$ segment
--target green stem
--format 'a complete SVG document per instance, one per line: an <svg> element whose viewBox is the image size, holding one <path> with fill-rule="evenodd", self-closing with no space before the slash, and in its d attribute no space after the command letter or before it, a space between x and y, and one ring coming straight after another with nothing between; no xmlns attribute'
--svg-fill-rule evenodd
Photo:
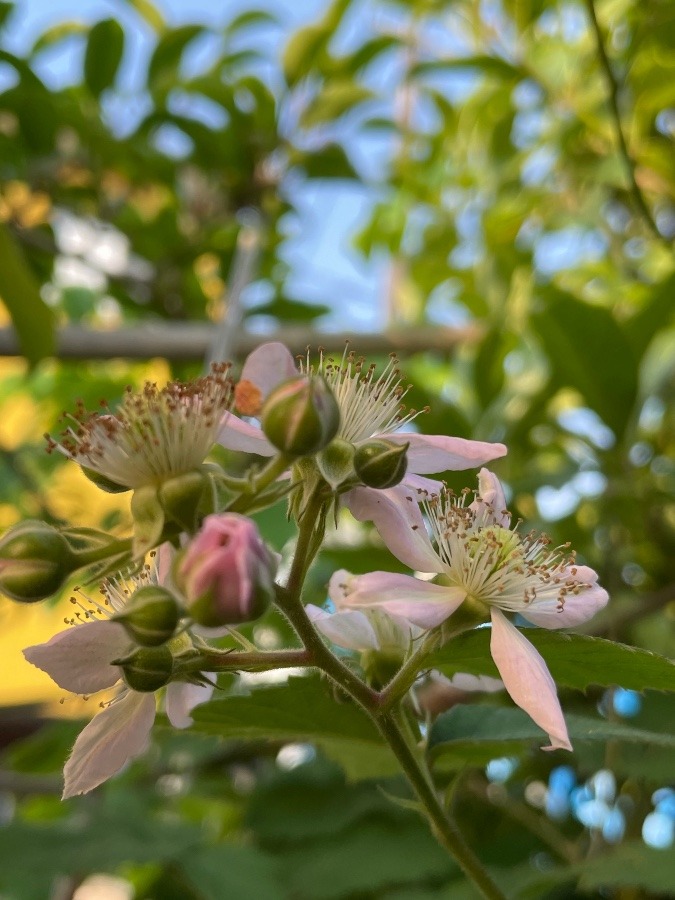
<svg viewBox="0 0 675 900"><path fill-rule="evenodd" d="M271 459L259 472L252 477L245 491L238 497L231 502L226 511L243 513L247 512L251 504L261 492L276 480L288 467L294 459L284 454L280 454Z"/></svg>
<svg viewBox="0 0 675 900"><path fill-rule="evenodd" d="M294 649L275 651L265 651L255 652L218 650L213 647L206 650L201 650L199 657L195 662L195 670L212 672L245 670L254 671L263 671L281 668L294 667L306 667L314 665L313 654L307 649Z"/></svg>
<svg viewBox="0 0 675 900"><path fill-rule="evenodd" d="M421 765L417 755L408 742L397 722L394 714L389 712L373 718L386 741L392 749L424 809L432 831L438 841L456 861L468 877L488 900L505 900L505 896L493 881L472 849L467 845L456 826L445 812L425 765Z"/></svg>
<svg viewBox="0 0 675 900"><path fill-rule="evenodd" d="M381 692L380 709L386 711L392 708L409 690L424 667L424 659L435 647L439 639L439 633L434 633L424 640L416 652L412 654L392 679Z"/></svg>

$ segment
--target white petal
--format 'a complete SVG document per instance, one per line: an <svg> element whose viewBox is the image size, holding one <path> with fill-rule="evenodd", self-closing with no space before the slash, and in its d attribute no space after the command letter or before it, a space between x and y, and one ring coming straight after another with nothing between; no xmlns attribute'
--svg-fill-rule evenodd
<svg viewBox="0 0 675 900"><path fill-rule="evenodd" d="M361 651L378 649L378 643L377 636L373 627L365 613L359 611L341 612L331 614L309 603L305 608L310 619L318 630L337 645L346 649Z"/></svg>
<svg viewBox="0 0 675 900"><path fill-rule="evenodd" d="M243 421L233 414L229 412L224 419L217 437L217 442L227 449L264 456L272 456L277 452L264 435L260 427Z"/></svg>
<svg viewBox="0 0 675 900"><path fill-rule="evenodd" d="M121 670L116 666L112 666L111 662L125 654L131 643L123 627L118 623L106 620L97 620L74 626L58 633L46 643L26 648L23 652L28 661L46 673L62 688L74 693L89 694L111 687L121 678Z"/></svg>
<svg viewBox="0 0 675 900"><path fill-rule="evenodd" d="M85 728L78 737L64 769L65 782L63 799L88 792L121 770L128 761L145 751L149 743L149 736L155 716L155 694L130 691L98 714Z"/></svg>
<svg viewBox="0 0 675 900"><path fill-rule="evenodd" d="M165 705L167 716L174 727L180 729L189 727L193 721L190 715L191 710L198 705L207 701L211 698L214 689L213 685L198 685L185 682L172 682L167 686Z"/></svg>
<svg viewBox="0 0 675 900"><path fill-rule="evenodd" d="M505 497L502 485L496 475L483 467L479 473L479 497L469 506L478 516L483 514L486 522L491 522L504 527L509 527L511 517L507 510Z"/></svg>
<svg viewBox="0 0 675 900"><path fill-rule="evenodd" d="M501 679L494 678L489 676L478 676L466 673L456 673L451 679L435 671L432 675L432 680L450 687L466 692L478 692L493 693L499 691L504 690L504 684Z"/></svg>
<svg viewBox="0 0 675 900"><path fill-rule="evenodd" d="M491 610L492 625L491 634L491 653L509 695L549 736L551 744L541 749L572 749L559 701L555 684L541 655L519 630L494 606Z"/></svg>
<svg viewBox="0 0 675 900"><path fill-rule="evenodd" d="M466 591L460 588L436 585L404 574L376 572L355 576L341 569L333 575L329 584L329 596L339 610L377 608L395 616L399 616L423 629L436 627L453 613L466 597Z"/></svg>
<svg viewBox="0 0 675 900"><path fill-rule="evenodd" d="M294 359L289 350L281 342L268 342L258 347L249 354L245 362L239 380L252 382L261 392L263 399L279 384L291 378L298 376L299 372Z"/></svg>
<svg viewBox="0 0 675 900"><path fill-rule="evenodd" d="M408 471L417 474L426 474L475 468L497 458L504 456L508 449L502 444L476 441L442 435L429 435L400 432L400 433L383 435L387 440L396 443L409 443L407 454L408 464Z"/></svg>
<svg viewBox="0 0 675 900"><path fill-rule="evenodd" d="M417 495L401 485L385 490L378 490L362 487L355 488L343 495L344 502L358 521L373 521L387 547L399 560L412 569L423 572L444 572L444 565L434 550L428 535L417 500Z"/></svg>
<svg viewBox="0 0 675 900"><path fill-rule="evenodd" d="M608 603L608 593L597 584L597 573L585 566L572 566L563 572L562 578L572 585L576 583L589 585L577 594L569 592L565 597L562 607L555 597L534 600L527 607L520 611L524 618L536 625L549 629L572 627L589 620Z"/></svg>

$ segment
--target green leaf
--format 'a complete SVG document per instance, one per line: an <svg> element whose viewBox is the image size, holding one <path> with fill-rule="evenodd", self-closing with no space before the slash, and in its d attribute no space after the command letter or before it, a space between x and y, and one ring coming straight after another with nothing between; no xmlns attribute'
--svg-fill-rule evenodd
<svg viewBox="0 0 675 900"><path fill-rule="evenodd" d="M148 67L147 83L150 88L155 88L167 77L175 77L184 51L190 42L207 30L203 25L185 25L167 32L160 38L150 59Z"/></svg>
<svg viewBox="0 0 675 900"><path fill-rule="evenodd" d="M177 861L189 881L205 898L230 897L240 900L286 900L287 894L280 881L277 862L267 854L253 847L229 846L225 844L207 846L199 846L192 849Z"/></svg>
<svg viewBox="0 0 675 900"><path fill-rule="evenodd" d="M588 404L612 429L618 437L622 435L628 422L636 399L638 386L636 361L628 339L610 312L602 307L590 305L550 286L540 293L545 305L531 318L537 333L544 346L557 379L562 384L576 388L583 396Z"/></svg>
<svg viewBox="0 0 675 900"><path fill-rule="evenodd" d="M147 24L156 32L161 33L165 26L165 21L163 16L155 4L148 0L123 0L123 2L136 11Z"/></svg>
<svg viewBox="0 0 675 900"><path fill-rule="evenodd" d="M462 58L449 60L421 62L415 65L411 70L411 75L424 75L428 73L458 71L469 69L475 69L484 74L511 81L524 77L525 73L520 67L512 64L501 58L484 55L475 55Z"/></svg>
<svg viewBox="0 0 675 900"><path fill-rule="evenodd" d="M331 307L321 304L310 304L284 297L278 297L266 303L253 307L246 311L248 316L259 315L267 315L275 317L282 321L301 322L312 321L331 312Z"/></svg>
<svg viewBox="0 0 675 900"><path fill-rule="evenodd" d="M337 702L331 695L331 689L328 683L316 677L290 678L286 684L257 689L247 696L232 696L200 706L193 715L195 729L230 739L268 740L277 741L312 741L321 747L328 757L342 765L347 775L353 779L398 773L397 763L375 728L361 711L352 702Z"/></svg>
<svg viewBox="0 0 675 900"><path fill-rule="evenodd" d="M242 30L251 26L262 24L279 24L279 18L270 12L265 10L248 10L234 17L227 25L224 30L224 36L230 37Z"/></svg>
<svg viewBox="0 0 675 900"><path fill-rule="evenodd" d="M579 885L584 891L593 891L600 888L623 887L636 887L670 896L675 882L675 868L672 850L659 850L648 847L644 843L635 841L626 841L604 854L574 868L582 874Z"/></svg>
<svg viewBox="0 0 675 900"><path fill-rule="evenodd" d="M325 178L336 179L358 179L358 174L352 164L346 151L339 143L329 143L317 150L309 151L303 151L293 148L289 156L289 162L302 168L308 178L321 179Z"/></svg>
<svg viewBox="0 0 675 900"><path fill-rule="evenodd" d="M352 0L334 0L326 12L322 20L304 27L295 32L289 40L284 50L282 60L282 66L287 85L292 86L309 73L315 63L319 62Z"/></svg>
<svg viewBox="0 0 675 900"><path fill-rule="evenodd" d="M19 248L4 225L0 224L0 258L3 262L0 266L0 297L9 311L23 355L34 365L41 359L54 354L55 350L54 318L52 312L41 299L38 286Z"/></svg>
<svg viewBox="0 0 675 900"><path fill-rule="evenodd" d="M641 359L654 336L672 320L675 314L675 272L654 287L651 294L642 307L627 323L626 332L637 359Z"/></svg>
<svg viewBox="0 0 675 900"><path fill-rule="evenodd" d="M583 690L592 685L612 686L617 685L638 691L647 690L675 691L675 662L652 652L599 638L534 628L520 630L543 656L556 683L560 686ZM425 665L438 669L449 677L459 672L497 677L499 673L490 656L490 628L478 628L460 635L425 659Z"/></svg>
<svg viewBox="0 0 675 900"><path fill-rule="evenodd" d="M108 19L97 22L91 29L84 58L84 80L92 94L98 98L103 91L113 85L124 53L125 34L120 24L115 19Z"/></svg>
<svg viewBox="0 0 675 900"><path fill-rule="evenodd" d="M307 129L329 122L334 122L359 104L371 99L375 96L371 90L359 84L349 80L329 81L303 111L300 117L300 124Z"/></svg>
<svg viewBox="0 0 675 900"><path fill-rule="evenodd" d="M431 730L429 738L429 749L433 759L440 759L443 767L482 765L494 758L523 752L534 742L546 744L546 735L529 717L525 712L517 708L498 707L485 704L457 706L437 718ZM570 738L573 743L582 741L605 742L612 740L675 749L675 735L632 728L626 725L583 716L567 715L566 721Z"/></svg>
<svg viewBox="0 0 675 900"><path fill-rule="evenodd" d="M13 2L9 2L9 0L1 0L0 5L0 28L2 28L15 7Z"/></svg>

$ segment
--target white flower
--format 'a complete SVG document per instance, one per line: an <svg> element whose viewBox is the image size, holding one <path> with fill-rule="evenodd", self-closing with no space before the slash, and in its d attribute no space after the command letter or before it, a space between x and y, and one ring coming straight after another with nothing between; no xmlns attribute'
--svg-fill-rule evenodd
<svg viewBox="0 0 675 900"><path fill-rule="evenodd" d="M27 660L45 672L63 689L80 694L88 695L120 685L116 695L109 703L101 704L102 709L79 735L64 769L64 786L63 799L88 792L121 770L127 762L146 750L156 711L155 693L135 692L121 682L122 670L111 662L122 657L131 649L132 643L122 625L109 617L124 607L129 591L121 584L109 581L104 588L105 602L98 603L87 598L90 606L73 598L79 609L69 628L57 634L46 643L26 648L23 653ZM166 713L174 727L183 728L191 724L188 710L211 697L212 687L171 681L166 690ZM163 582L168 565L166 552L162 547L159 564L132 581L131 590L142 584Z"/></svg>
<svg viewBox="0 0 675 900"><path fill-rule="evenodd" d="M402 617L423 628L433 628L447 619L467 597L484 604L491 617L491 653L509 694L551 738L551 748L572 749L554 684L543 658L522 633L506 617L503 612L518 613L532 623L550 629L572 626L585 622L607 603L608 593L597 584L597 574L589 567L578 565L564 546L550 550L548 538L532 534L522 535L511 525L500 483L494 475L483 468L479 476L479 494L473 503L466 505L466 493L459 497L445 493L423 501L433 540L428 536L421 510L411 495L405 505L370 500L370 515L389 549L402 560L420 571L443 574L446 584L434 584L404 575L378 572L356 577L340 571L331 580L329 593L338 610L378 608Z"/></svg>
<svg viewBox="0 0 675 900"><path fill-rule="evenodd" d="M117 412L88 412L82 404L74 414L65 416L70 423L58 443L48 436L48 451L58 450L85 468L126 489L133 489L188 472L200 466L211 449L231 404L233 385L228 376L229 364L213 365L211 374L188 383L171 382L161 389L149 382L138 394L128 389Z"/></svg>

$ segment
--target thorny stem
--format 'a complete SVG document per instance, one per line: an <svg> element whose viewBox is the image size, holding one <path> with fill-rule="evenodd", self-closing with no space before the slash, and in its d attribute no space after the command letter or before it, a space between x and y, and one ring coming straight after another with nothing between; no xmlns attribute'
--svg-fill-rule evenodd
<svg viewBox="0 0 675 900"><path fill-rule="evenodd" d="M195 665L199 671L219 672L224 671L263 671L273 669L291 667L307 667L315 664L313 654L307 649L296 649L273 651L250 652L246 651L220 650L213 648L206 649L200 648L200 653Z"/></svg>
<svg viewBox="0 0 675 900"><path fill-rule="evenodd" d="M637 209L653 234L661 241L668 244L664 236L660 233L636 179L636 165L629 151L622 124L618 102L619 86L613 72L607 53L602 32L595 9L594 0L585 0L586 5L595 37L598 56L607 83L609 94L608 100L610 107L619 153L622 159L629 185L629 190Z"/></svg>
<svg viewBox="0 0 675 900"><path fill-rule="evenodd" d="M278 589L277 603L296 631L314 664L328 676L360 705L377 727L398 760L421 804L434 835L487 900L505 900L504 895L494 883L480 861L463 839L456 826L446 814L421 751L414 744L414 736L405 734L397 719L401 709L389 709L405 683L410 687L411 666L400 680L394 679L388 690L381 693L372 689L330 651L308 617L300 598L306 573L318 549L315 531L323 516L325 499L319 488L310 498L300 521L296 549L286 586Z"/></svg>

